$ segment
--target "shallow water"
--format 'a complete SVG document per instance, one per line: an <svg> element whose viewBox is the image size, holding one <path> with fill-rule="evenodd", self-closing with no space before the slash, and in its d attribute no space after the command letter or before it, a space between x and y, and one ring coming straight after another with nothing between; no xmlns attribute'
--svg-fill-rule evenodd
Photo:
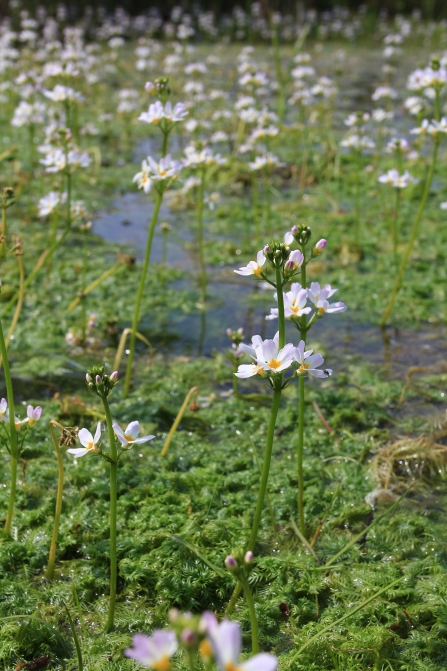
<svg viewBox="0 0 447 671"><path fill-rule="evenodd" d="M214 349L220 350L230 345L224 330L229 327L235 329L242 325L248 339L254 334L272 338L276 330L276 323L265 319L268 311L270 289L266 292L259 283L235 275L233 266L224 266L217 271L215 267L208 268L208 309L204 316L198 309L189 315L173 308L167 324L143 321L145 333L149 331L153 344L160 350L179 355L196 355L201 348L201 354L210 355ZM328 362L336 370L337 364L329 350L333 350L336 359L348 354L356 354L384 368L384 374L402 379L409 366L428 366L442 360L447 361L447 327L436 325L413 330L392 328L384 330L374 324L360 323L347 313L328 316L317 323L312 331L312 340L321 343L328 353ZM153 205L146 196L139 193L129 193L115 200L110 211L101 213L94 222L93 232L110 242L126 246L140 261L143 257L149 219ZM198 263L194 248L194 231L187 215L172 212L167 206L161 210L160 221L168 221L172 227L167 244L167 254L170 264L185 272L184 278L173 283L180 289L198 293L197 281ZM157 226L152 249L151 262L160 263L162 258L162 234ZM288 323L290 339L297 339L296 329ZM263 293L267 294L265 301L254 301L253 297ZM241 266L248 260L241 258Z"/></svg>

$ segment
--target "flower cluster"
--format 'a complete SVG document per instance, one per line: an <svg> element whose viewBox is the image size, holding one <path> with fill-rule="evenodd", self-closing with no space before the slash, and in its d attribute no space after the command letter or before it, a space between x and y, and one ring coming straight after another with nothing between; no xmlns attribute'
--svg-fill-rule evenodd
<svg viewBox="0 0 447 671"><path fill-rule="evenodd" d="M175 611L171 611L170 618L173 630L156 630L149 636L142 634L136 634L132 640L132 646L124 651L125 656L137 661L142 666L160 671L168 671L172 668L171 659L179 649L183 649L193 665L195 658L199 653L207 669L214 661L220 671L253 671L276 671L278 662L276 657L267 653L260 653L243 662L239 661L242 644L242 633L239 625L235 622L226 619L219 623L213 613L205 612L201 616L183 615Z"/></svg>

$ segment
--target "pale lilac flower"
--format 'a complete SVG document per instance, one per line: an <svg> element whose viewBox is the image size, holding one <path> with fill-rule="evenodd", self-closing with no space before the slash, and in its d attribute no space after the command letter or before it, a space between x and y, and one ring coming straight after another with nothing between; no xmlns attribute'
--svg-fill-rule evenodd
<svg viewBox="0 0 447 671"><path fill-rule="evenodd" d="M80 442L83 447L81 448L72 448L67 450L67 452L73 454L76 459L83 456L89 452L96 452L98 449L98 443L101 436L101 424L99 421L98 423L94 437L92 435L87 429L83 428L79 431L78 436Z"/></svg>
<svg viewBox="0 0 447 671"><path fill-rule="evenodd" d="M209 629L209 637L214 653L215 658L220 671L228 671L232 670L243 671L276 671L278 662L276 657L267 653L260 653L245 661L241 662L239 660L241 650L242 638L241 629L237 623L229 620L224 620L216 627Z"/></svg>
<svg viewBox="0 0 447 671"><path fill-rule="evenodd" d="M314 300L319 300L321 292L324 290L326 293L326 298L330 297L336 293L337 289L331 287L331 285L327 284L322 288L318 282L312 282L308 290L308 296L314 303Z"/></svg>
<svg viewBox="0 0 447 671"><path fill-rule="evenodd" d="M39 199L38 204L38 213L39 217L45 217L51 214L55 209L61 202L61 197L59 193L54 191L50 191L47 195Z"/></svg>
<svg viewBox="0 0 447 671"><path fill-rule="evenodd" d="M294 353L296 348L290 343L287 344L279 351L279 333L276 333L274 339L261 341L255 349L255 363L246 365L240 365L235 375L240 378L247 378L264 372L271 373L278 373L290 367L294 360Z"/></svg>
<svg viewBox="0 0 447 671"><path fill-rule="evenodd" d="M314 303L317 313L321 316L326 313L331 314L331 313L344 312L347 308L345 304L341 302L338 302L331 304L327 300L331 293L323 289L319 294L318 300L313 294L309 294L310 300Z"/></svg>
<svg viewBox="0 0 447 671"><path fill-rule="evenodd" d="M138 118L138 120L148 123L157 124L164 118L164 109L163 105L160 101L156 101L156 102L149 105L148 112L143 112Z"/></svg>
<svg viewBox="0 0 447 671"><path fill-rule="evenodd" d="M140 430L140 426L138 421L131 422L124 431L114 419L113 421L113 427L114 431L120 442L122 446L127 446L130 444L138 444L146 442L156 437L153 435L148 435L138 438L138 435Z"/></svg>
<svg viewBox="0 0 447 671"><path fill-rule="evenodd" d="M132 648L127 648L124 652L125 656L133 659L142 665L160 671L166 671L170 668L169 659L174 655L178 648L178 644L176 636L173 631L155 629L150 637L144 634L137 634L132 637Z"/></svg>
<svg viewBox="0 0 447 671"><path fill-rule="evenodd" d="M299 363L299 367L297 370L297 374L308 374L314 377L325 378L332 374L332 369L326 369L322 370L318 368L324 363L324 359L320 353L313 354L313 350L305 351L305 342L301 340L298 347L295 350L295 360Z"/></svg>
<svg viewBox="0 0 447 671"><path fill-rule="evenodd" d="M8 407L7 400L3 397L0 402L0 420L5 422L8 416Z"/></svg>
<svg viewBox="0 0 447 671"><path fill-rule="evenodd" d="M245 276L255 275L259 277L262 272L262 267L266 260L264 253L261 249L257 254L257 261L250 261L246 267L242 267L238 270L233 271L236 273Z"/></svg>
<svg viewBox="0 0 447 671"><path fill-rule="evenodd" d="M304 256L300 250L295 250L291 252L287 261L285 264L284 269L287 272L293 272L299 268L300 268L304 260Z"/></svg>
<svg viewBox="0 0 447 671"><path fill-rule="evenodd" d="M411 184L419 183L419 180L411 176L407 169L401 176L395 168L382 175L377 179L381 183L388 184L396 188L400 188L401 189L405 188Z"/></svg>
<svg viewBox="0 0 447 671"><path fill-rule="evenodd" d="M36 406L34 409L32 405L28 405L27 408L27 420L30 427L34 426L36 423L40 418L42 412L42 408L40 406Z"/></svg>

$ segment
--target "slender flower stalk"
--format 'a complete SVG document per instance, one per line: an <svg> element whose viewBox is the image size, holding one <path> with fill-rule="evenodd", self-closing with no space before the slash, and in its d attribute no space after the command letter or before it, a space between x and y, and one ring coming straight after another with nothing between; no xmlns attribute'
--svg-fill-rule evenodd
<svg viewBox="0 0 447 671"><path fill-rule="evenodd" d="M11 473L9 501L6 520L4 529L6 534L10 533L14 510L16 487L17 469L19 454L17 433L15 421L15 410L13 389L5 340L2 325L0 319L0 352L2 357L5 381L7 393L8 408L10 452L10 465Z"/></svg>
<svg viewBox="0 0 447 671"><path fill-rule="evenodd" d="M435 138L431 162L425 183L424 189L418 210L413 224L408 242L400 264L398 272L391 295L381 320L381 325L385 326L388 320L396 298L401 286L404 273L415 242L417 237L421 220L430 191L436 165L439 146L439 140Z"/></svg>
<svg viewBox="0 0 447 671"><path fill-rule="evenodd" d="M145 253L136 299L132 324L132 329L130 339L130 345L123 391L123 397L126 398L128 394L130 385L133 359L135 350L136 338L137 333L144 287L148 269L154 233L163 196L163 192L161 190L157 192L156 201L150 224Z"/></svg>
<svg viewBox="0 0 447 671"><path fill-rule="evenodd" d="M62 509L62 503L64 479L64 472L62 456L59 443L55 434L54 427L57 426L64 434L64 429L59 423L52 419L49 424L56 455L58 468L58 480L55 510L52 537L49 555L49 559L45 575L48 580L52 580L54 576L58 535L59 533L60 520Z"/></svg>
<svg viewBox="0 0 447 671"><path fill-rule="evenodd" d="M116 547L117 531L117 478L118 458L114 428L107 396L103 394L102 399L106 417L106 421L109 437L110 461L110 582L109 605L108 615L105 629L108 634L114 629L114 623L117 585L117 551Z"/></svg>
<svg viewBox="0 0 447 671"><path fill-rule="evenodd" d="M298 435L297 458L298 490L298 514L301 533L306 537L306 527L304 513L304 472L303 468L304 448L304 420L305 398L305 375L299 376L299 396L298 419ZM304 244L301 248L304 258L301 268L301 285L305 291L307 287L306 268L306 248ZM301 331L301 337L305 343L307 330L307 323L306 314L303 314L300 319Z"/></svg>
<svg viewBox="0 0 447 671"><path fill-rule="evenodd" d="M197 233L199 257L200 269L201 304L203 310L204 309L206 298L206 284L207 280L206 275L206 270L204 257L203 238L203 210L204 200L205 182L206 170L204 166L200 173L200 183L198 187L197 202Z"/></svg>

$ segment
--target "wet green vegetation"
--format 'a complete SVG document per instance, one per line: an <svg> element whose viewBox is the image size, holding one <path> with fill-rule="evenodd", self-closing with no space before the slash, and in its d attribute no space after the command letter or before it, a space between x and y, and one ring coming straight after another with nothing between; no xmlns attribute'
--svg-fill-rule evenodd
<svg viewBox="0 0 447 671"><path fill-rule="evenodd" d="M447 181L445 141L440 143L437 166L420 227L389 321L379 329L421 199L431 161L430 141L417 138L404 165L419 182L403 189L399 207L400 237L395 251L391 234L395 193L377 177L396 166L395 157L384 149L389 139L421 124L404 113L405 81L412 70L447 45L445 27L428 30L422 46L415 27L387 75L382 73L382 37L390 27L380 26L362 42L308 40L299 50L287 44L281 49L282 67L288 73L295 54L309 50L317 75L331 77L338 92L307 107L288 105L277 136L267 139L265 149L278 155L281 162L264 179L248 167L248 159L236 149L250 134L236 115L216 122L214 111L235 108L239 46L224 44L173 47L173 42L142 38L154 60L149 76L165 74L167 57L177 50L184 62L206 62L205 91L220 88L229 96L197 100L183 88L192 79L181 70L169 74L173 103L188 97L189 116L209 123L205 133L224 129L228 139L215 145L228 162L209 172L209 190L221 194L215 208L203 210L204 249L197 244L197 193L168 188L159 220L171 224L164 243L159 224L143 293L138 330L148 342L137 342L129 396L123 397L121 379L109 400L112 417L123 426L139 418L142 433L156 438L129 451L118 462L117 539L118 570L115 630L105 634L109 596L110 546L108 464L93 453L76 460L62 448L65 480L54 580L46 577L57 490L57 463L48 422L92 430L106 419L102 403L85 388L85 371L98 363L111 375L123 330L131 326L147 227L155 199L132 191L132 180L146 154L160 157L161 138L136 119L150 99L142 90L149 73L136 71L134 38L116 50L102 41L94 67L106 68L100 81L74 80L87 99L77 105L75 139L93 160L88 167L73 173L72 201L83 200L82 213L66 228L63 204L56 225L61 242L48 254L52 221L38 216L36 203L51 189L64 190L64 176L48 174L29 150L28 128L8 126L21 96L18 83L3 87L8 99L1 105L0 186L13 188L15 201L7 210L7 254L2 256L0 317L6 334L16 309L21 262L27 278L40 262L39 271L24 291L22 308L8 350L17 414L23 418L28 403L44 407L40 421L27 433L18 469L15 509L11 532L0 535L0 665L5 671L36 660L46 669L80 669L77 642L87 671L138 669L137 664L122 655L133 634L166 627L170 610L224 614L236 583L223 561L236 548L245 548L251 532L262 469L272 393L265 379L240 380L236 395L227 329L244 326L246 342L256 333L273 338L278 323L264 320L274 302L271 288L232 272L298 223L311 227L313 244L324 237L328 248L309 265L308 280L334 285L349 311L319 320L308 341L334 371L331 379L306 378L304 465L306 538L299 530L297 453L298 389L293 384L284 390L276 424L268 488L249 580L256 604L260 649L278 656L281 671L443 671L447 658L446 579L447 329L447 210L440 208ZM348 113L372 110L371 93L385 83L399 90L399 103L388 99L382 105L396 116L371 130L377 146L359 156L342 148ZM10 455L4 442L0 448L0 523L7 520ZM251 620L246 601L240 597L231 616L242 626L244 651L251 649ZM170 138L172 153L179 156L191 137L200 142L201 132L177 125ZM31 66L34 50L25 44L18 63L1 75L6 83ZM275 79L274 49L257 44L256 63ZM119 89L137 89L137 104L131 112L116 113ZM197 386L164 457L161 449L190 388ZM278 110L280 96L274 86L257 104ZM85 296L78 295L117 263L117 268ZM207 286L199 278L200 253L205 257ZM98 129L94 136L76 133L91 121ZM185 658L176 655L173 668L187 668ZM289 321L286 341L298 339ZM44 141L43 127L35 127L39 145ZM124 374L126 350L118 366Z"/></svg>

